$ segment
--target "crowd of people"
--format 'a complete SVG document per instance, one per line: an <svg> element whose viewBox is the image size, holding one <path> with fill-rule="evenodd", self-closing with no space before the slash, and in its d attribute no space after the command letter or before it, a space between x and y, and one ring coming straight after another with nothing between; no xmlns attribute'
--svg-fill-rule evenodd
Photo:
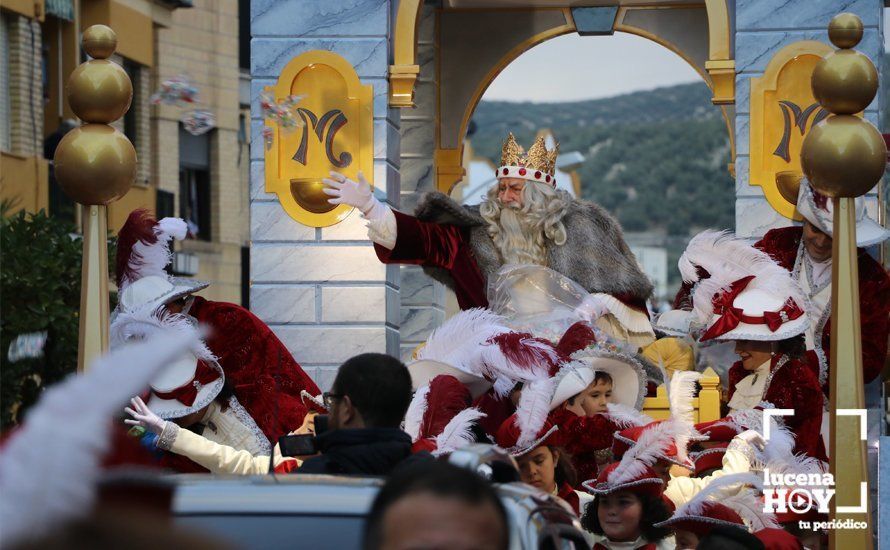
<svg viewBox="0 0 890 550"><path fill-rule="evenodd" d="M505 144L497 184L478 208L465 207L436 192L424 197L413 217L378 201L360 174L357 182L335 173L325 183L332 203L354 205L368 221L369 235L382 262L417 264L455 291L462 310L434 331L406 362L378 353L364 353L342 363L329 391L322 393L269 328L246 309L193 296L206 285L167 275L171 241L186 236L182 219L155 220L145 211L134 211L119 235L117 269L120 299L111 324L112 348L122 350L162 334L182 334L197 340L148 376L145 392L132 397L125 413L130 437L152 452L159 465L178 472L392 476L372 507L365 535L367 548L507 548L509 536L504 509L495 492L473 474L442 464L450 454L477 442L498 446L515 459L521 481L559 498L577 515L595 549L728 548L822 548L825 532L805 528L818 512L764 513L763 471L817 475L827 471L826 410L831 282L831 204L803 182L798 207L804 226L769 231L755 246L726 232L705 231L693 237L678 264L685 283L672 310L651 321L646 305L653 289L624 241L619 225L602 208L556 190L554 176L556 152L539 140L526 153L510 136ZM876 378L886 358L890 283L886 271L861 249L859 267L865 381ZM723 367L727 392L721 419L698 423L696 404L703 353L719 345L733 346L738 361ZM879 243L890 234L860 211L857 234L863 247ZM648 416L642 405L663 384L670 406L656 418ZM794 409L794 415L764 419L764 409ZM312 444L303 451L292 450L284 435Z"/></svg>

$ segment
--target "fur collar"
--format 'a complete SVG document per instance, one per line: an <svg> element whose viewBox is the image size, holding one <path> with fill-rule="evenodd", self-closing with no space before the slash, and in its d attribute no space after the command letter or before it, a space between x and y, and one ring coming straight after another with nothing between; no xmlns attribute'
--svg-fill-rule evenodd
<svg viewBox="0 0 890 550"><path fill-rule="evenodd" d="M592 202L573 200L564 219L568 238L565 245L548 247L549 267L576 281L589 292L602 292L627 298L645 301L652 295L653 285L639 267L634 256L625 242L619 224L600 206ZM422 221L459 226L467 228L471 247L478 265L487 280L494 276L504 263L487 229L486 223L480 215L477 206L465 207L440 192L430 192L421 199L415 212L416 217ZM447 271L437 268L424 268L429 275L453 288L453 282Z"/></svg>

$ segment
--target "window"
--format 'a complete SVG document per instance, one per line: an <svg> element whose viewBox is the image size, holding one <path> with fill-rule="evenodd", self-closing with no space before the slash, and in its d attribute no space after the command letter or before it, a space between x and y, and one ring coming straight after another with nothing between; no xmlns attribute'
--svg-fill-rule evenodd
<svg viewBox="0 0 890 550"><path fill-rule="evenodd" d="M189 232L195 238L207 241L212 239L211 230L210 154L210 138L212 132L196 136L189 133L180 125L179 132L180 183L179 192L179 215L189 226Z"/></svg>
<svg viewBox="0 0 890 550"><path fill-rule="evenodd" d="M11 151L11 88L9 63L9 52L10 48L8 24L8 16L4 13L0 12L0 92L0 126L0 150Z"/></svg>
<svg viewBox="0 0 890 550"><path fill-rule="evenodd" d="M174 205L175 199L175 195L171 192L158 189L156 196L156 215L157 219L175 216L175 210Z"/></svg>
<svg viewBox="0 0 890 550"><path fill-rule="evenodd" d="M250 27L250 0L239 0L238 2L239 48L239 68L249 71L250 67L250 42L251 38Z"/></svg>
<svg viewBox="0 0 890 550"><path fill-rule="evenodd" d="M134 93L134 102L125 114L123 122L124 128L124 133L133 145L137 148L137 138L138 132L137 128L138 106L136 103L137 98ZM134 91L138 89L139 80L140 66L127 59L123 59L123 68L130 78Z"/></svg>
<svg viewBox="0 0 890 550"><path fill-rule="evenodd" d="M210 225L210 180L209 171L191 168L180 168L180 217L185 220L189 227L189 232L194 238L207 241L211 240Z"/></svg>

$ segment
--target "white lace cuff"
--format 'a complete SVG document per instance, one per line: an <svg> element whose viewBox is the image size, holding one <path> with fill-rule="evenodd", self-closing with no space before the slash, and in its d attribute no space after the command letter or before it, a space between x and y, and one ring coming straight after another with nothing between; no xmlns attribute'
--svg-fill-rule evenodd
<svg viewBox="0 0 890 550"><path fill-rule="evenodd" d="M367 226L369 239L375 243L387 249L392 250L395 246L397 238L397 225L396 220L391 208L387 205L381 204L382 208L374 208L368 214L363 216L368 220Z"/></svg>
<svg viewBox="0 0 890 550"><path fill-rule="evenodd" d="M156 445L157 448L162 450L169 451L176 439L179 431L179 426L173 422L167 421L162 431L157 440Z"/></svg>

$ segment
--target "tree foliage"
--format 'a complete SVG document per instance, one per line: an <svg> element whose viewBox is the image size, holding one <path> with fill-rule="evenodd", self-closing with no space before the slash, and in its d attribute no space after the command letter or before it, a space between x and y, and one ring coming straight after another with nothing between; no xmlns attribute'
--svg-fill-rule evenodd
<svg viewBox="0 0 890 550"><path fill-rule="evenodd" d="M721 111L710 103L710 92L704 84L688 84L591 101L560 103L530 103L482 102L473 117L476 129L472 137L475 152L498 163L502 140L510 130L527 148L539 128L550 128L559 140L563 152L578 150L588 159L578 170L582 183L582 197L597 202L614 214L627 231L663 230L672 235L688 235L702 228L734 228L734 182L727 169L730 158L729 136Z"/></svg>
<svg viewBox="0 0 890 550"><path fill-rule="evenodd" d="M70 223L48 216L43 211L30 215L23 211L11 216L3 216L0 222L0 249L3 255L0 270L0 369L0 426L6 428L20 421L25 410L35 402L43 388L56 382L75 370L77 364L82 255L82 240ZM8 351L11 343L18 335L47 331L47 338L42 357L9 362ZM110 245L109 257L113 259L114 249Z"/></svg>

